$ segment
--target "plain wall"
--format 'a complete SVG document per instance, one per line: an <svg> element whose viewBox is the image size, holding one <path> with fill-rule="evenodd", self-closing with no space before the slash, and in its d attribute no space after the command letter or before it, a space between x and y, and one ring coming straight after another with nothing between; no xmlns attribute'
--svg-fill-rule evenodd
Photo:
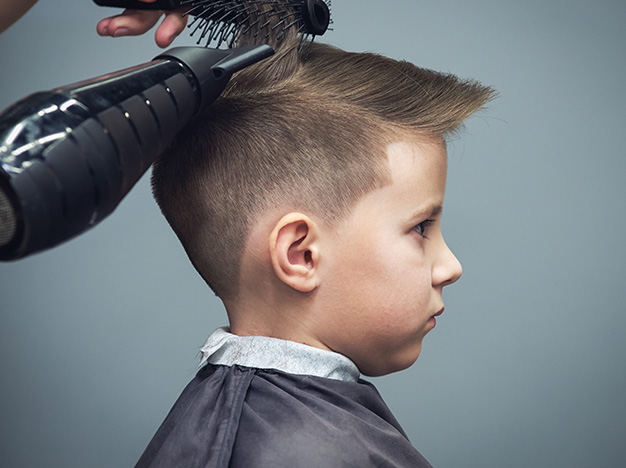
<svg viewBox="0 0 626 468"><path fill-rule="evenodd" d="M624 217L626 210L625 76L626 4L623 0L535 0L512 2L444 0L439 2L334 0L334 29L321 39L349 50L378 52L423 66L477 79L496 88L501 95L450 144L448 187L443 223L447 241L465 267L462 280L445 291L446 312L426 339L418 363L406 371L373 380L417 447L436 468L622 467L626 456L626 346ZM145 176L112 216L91 231L55 249L19 261L0 264L0 465L14 467L106 468L132 466L196 368L198 349L214 328L226 323L223 308L196 274L152 199ZM96 36L95 23L111 12L88 1L42 1L0 37L0 109L30 93L85 79L149 60L159 52L150 34L137 38L109 39ZM194 44L185 32L174 45Z"/></svg>

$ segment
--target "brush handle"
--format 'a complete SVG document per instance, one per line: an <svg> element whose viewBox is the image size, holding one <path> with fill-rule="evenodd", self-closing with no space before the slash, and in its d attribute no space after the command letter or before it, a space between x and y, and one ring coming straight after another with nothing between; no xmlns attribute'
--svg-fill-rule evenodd
<svg viewBox="0 0 626 468"><path fill-rule="evenodd" d="M94 0L95 3L100 6L106 6L132 9L145 10L175 10L181 7L181 1L173 0L158 0L152 3L147 3L136 0Z"/></svg>

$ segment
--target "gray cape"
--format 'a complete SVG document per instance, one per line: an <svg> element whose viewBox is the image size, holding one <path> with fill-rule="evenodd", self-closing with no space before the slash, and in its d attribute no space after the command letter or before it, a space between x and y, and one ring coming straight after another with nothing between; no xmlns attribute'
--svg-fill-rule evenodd
<svg viewBox="0 0 626 468"><path fill-rule="evenodd" d="M353 365L346 357L325 351L313 350L303 345L262 338L262 349L252 340L252 347L240 346L242 340L229 335L228 346L224 347L224 340L205 351L205 365L183 392L141 457L135 468L254 468L413 467L431 467L410 442L373 385L345 372L334 373L334 378L323 377L268 368L250 367L232 362L248 363L261 360L279 368L294 369L306 368L306 354L310 352L317 356L327 357L325 374L335 366Z"/></svg>

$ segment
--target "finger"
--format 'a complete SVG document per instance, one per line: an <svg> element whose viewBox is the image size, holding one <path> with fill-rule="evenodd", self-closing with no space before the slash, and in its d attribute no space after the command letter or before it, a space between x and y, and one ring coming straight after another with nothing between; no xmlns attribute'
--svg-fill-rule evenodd
<svg viewBox="0 0 626 468"><path fill-rule="evenodd" d="M168 12L166 16L155 32L155 40L158 46L162 48L168 47L172 42L184 29L187 23L188 16L183 17L180 12L173 11L175 12Z"/></svg>
<svg viewBox="0 0 626 468"><path fill-rule="evenodd" d="M102 36L110 36L108 27L112 17L108 17L98 21L96 29L98 34Z"/></svg>
<svg viewBox="0 0 626 468"><path fill-rule="evenodd" d="M154 26L162 14L162 11L125 10L122 14L104 19L99 22L97 26L98 33L102 35L117 37L122 36L143 34Z"/></svg>

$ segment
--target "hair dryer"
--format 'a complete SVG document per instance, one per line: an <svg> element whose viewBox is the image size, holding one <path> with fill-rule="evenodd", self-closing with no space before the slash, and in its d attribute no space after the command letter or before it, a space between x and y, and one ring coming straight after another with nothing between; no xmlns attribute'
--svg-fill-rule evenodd
<svg viewBox="0 0 626 468"><path fill-rule="evenodd" d="M266 45L223 50L200 47L179 47L165 52L151 62L93 79L31 95L12 105L0 114L0 260L13 260L56 245L94 226L110 214L182 127L202 109L217 99L234 73L273 54L273 49Z"/></svg>

